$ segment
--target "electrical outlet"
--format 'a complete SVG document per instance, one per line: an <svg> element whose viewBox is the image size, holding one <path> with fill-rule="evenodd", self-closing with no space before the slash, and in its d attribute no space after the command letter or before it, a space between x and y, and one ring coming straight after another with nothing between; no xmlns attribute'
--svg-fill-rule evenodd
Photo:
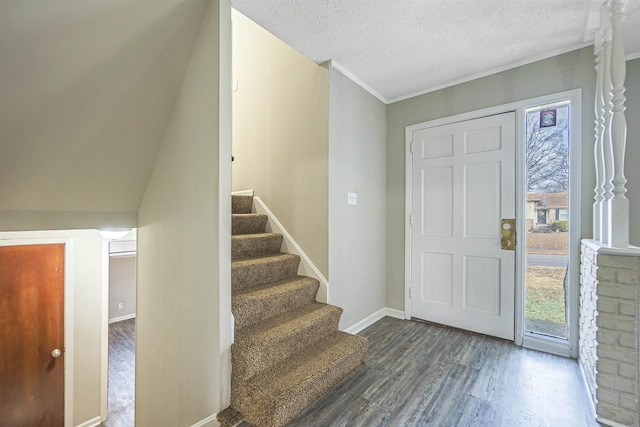
<svg viewBox="0 0 640 427"><path fill-rule="evenodd" d="M348 201L347 199L348 205L357 205L357 193L354 193L348 192Z"/></svg>
<svg viewBox="0 0 640 427"><path fill-rule="evenodd" d="M119 302L117 306L119 310L123 309L123 305L124 306L122 302Z"/></svg>

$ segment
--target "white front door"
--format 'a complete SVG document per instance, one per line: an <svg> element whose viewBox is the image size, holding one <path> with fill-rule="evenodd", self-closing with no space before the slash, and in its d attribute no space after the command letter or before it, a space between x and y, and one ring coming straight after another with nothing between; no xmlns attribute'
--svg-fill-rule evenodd
<svg viewBox="0 0 640 427"><path fill-rule="evenodd" d="M430 128L414 129L410 135L412 146L412 209L410 285L411 289L411 313L413 317L510 340L514 339L515 252L501 249L501 218L515 218L515 113L512 112Z"/></svg>

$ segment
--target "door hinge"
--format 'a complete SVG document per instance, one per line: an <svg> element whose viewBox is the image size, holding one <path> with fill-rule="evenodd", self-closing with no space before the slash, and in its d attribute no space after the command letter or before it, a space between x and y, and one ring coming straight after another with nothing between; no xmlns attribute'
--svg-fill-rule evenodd
<svg viewBox="0 0 640 427"><path fill-rule="evenodd" d="M412 299L413 297L413 290L411 285L409 288L409 298Z"/></svg>
<svg viewBox="0 0 640 427"><path fill-rule="evenodd" d="M410 226L413 226L414 225L414 221L413 216L411 213L409 216L409 220Z"/></svg>
<svg viewBox="0 0 640 427"><path fill-rule="evenodd" d="M410 153L413 153L414 151L414 144L412 141L410 144Z"/></svg>

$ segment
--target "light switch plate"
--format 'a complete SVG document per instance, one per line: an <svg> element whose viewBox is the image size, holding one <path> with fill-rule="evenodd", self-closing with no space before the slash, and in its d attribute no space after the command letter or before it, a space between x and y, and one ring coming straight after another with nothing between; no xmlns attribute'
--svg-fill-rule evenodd
<svg viewBox="0 0 640 427"><path fill-rule="evenodd" d="M347 199L348 205L357 205L357 193L348 192L348 201Z"/></svg>

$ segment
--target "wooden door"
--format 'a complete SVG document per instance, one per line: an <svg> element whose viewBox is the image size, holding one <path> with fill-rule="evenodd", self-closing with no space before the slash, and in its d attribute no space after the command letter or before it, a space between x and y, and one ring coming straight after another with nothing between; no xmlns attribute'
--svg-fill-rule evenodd
<svg viewBox="0 0 640 427"><path fill-rule="evenodd" d="M412 210L413 224L411 233L411 308L413 317L507 339L514 340L515 252L501 249L501 218L515 218L515 113L507 113L443 126L413 130L412 135Z"/></svg>
<svg viewBox="0 0 640 427"><path fill-rule="evenodd" d="M39 244L38 245L0 246L0 426L64 426L64 244ZM60 356L51 353L56 349L60 350Z"/></svg>

